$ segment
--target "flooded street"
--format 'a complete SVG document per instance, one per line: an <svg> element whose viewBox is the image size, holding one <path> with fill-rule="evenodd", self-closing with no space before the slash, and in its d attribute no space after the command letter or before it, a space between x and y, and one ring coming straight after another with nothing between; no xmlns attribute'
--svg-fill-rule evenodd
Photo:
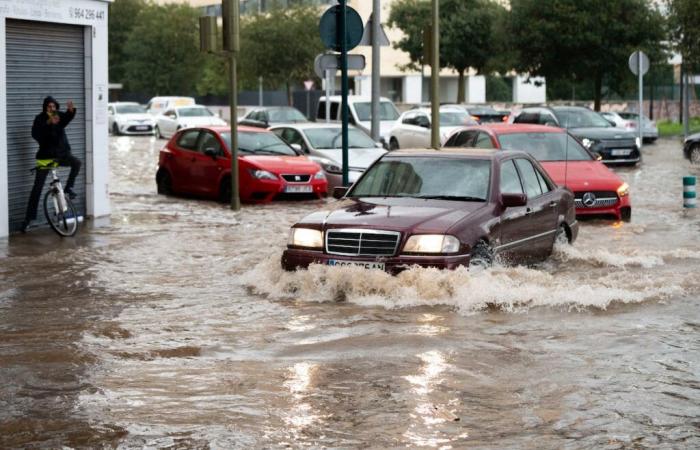
<svg viewBox="0 0 700 450"><path fill-rule="evenodd" d="M121 137L110 140L112 220L101 228L82 228L75 239L59 239L49 230L38 230L0 242L0 448L64 447L175 448L496 448L500 449L699 448L700 439L700 212L687 214L682 207L682 176L700 172L682 157L679 140L663 140L644 148L644 162L639 167L615 169L631 186L632 222L584 221L574 247L558 249L551 259L535 267L501 267L472 271L409 270L396 277L365 269L315 266L301 273L284 273L278 263L292 222L334 200L247 205L237 214L215 201L158 196L154 179L158 150L165 142L146 137Z"/></svg>

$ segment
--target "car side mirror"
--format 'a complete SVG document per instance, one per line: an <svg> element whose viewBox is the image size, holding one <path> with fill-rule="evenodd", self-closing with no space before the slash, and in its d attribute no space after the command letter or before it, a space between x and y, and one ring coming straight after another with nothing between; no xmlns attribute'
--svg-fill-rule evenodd
<svg viewBox="0 0 700 450"><path fill-rule="evenodd" d="M204 154L212 158L212 159L216 159L218 155L218 154L214 148L207 148L204 150Z"/></svg>
<svg viewBox="0 0 700 450"><path fill-rule="evenodd" d="M301 145L297 143L290 144L290 146L298 153L302 153L303 151L303 149ZM308 153L308 152L309 151L305 152Z"/></svg>
<svg viewBox="0 0 700 450"><path fill-rule="evenodd" d="M421 122L420 121L419 126L424 128L429 129L431 128L430 123L431 122Z"/></svg>
<svg viewBox="0 0 700 450"><path fill-rule="evenodd" d="M593 152L593 154L595 158L596 161L602 161L603 159L602 155L601 154L597 152Z"/></svg>
<svg viewBox="0 0 700 450"><path fill-rule="evenodd" d="M333 193L333 198L338 199L339 199L343 198L346 194L349 188L344 186L338 186L334 188Z"/></svg>
<svg viewBox="0 0 700 450"><path fill-rule="evenodd" d="M501 203L505 208L512 207L518 207L527 205L527 198L526 194L518 193L501 193Z"/></svg>

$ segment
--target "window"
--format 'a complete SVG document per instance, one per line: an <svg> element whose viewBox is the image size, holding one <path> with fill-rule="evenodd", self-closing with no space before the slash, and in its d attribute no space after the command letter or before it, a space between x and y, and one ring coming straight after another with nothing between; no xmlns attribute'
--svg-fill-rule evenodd
<svg viewBox="0 0 700 450"><path fill-rule="evenodd" d="M537 112L523 112L514 119L514 123L519 123L538 124L540 119L540 114Z"/></svg>
<svg viewBox="0 0 700 450"><path fill-rule="evenodd" d="M205 153L205 150L210 149L214 151L217 156L224 156L224 152L222 150L221 145L219 141L213 133L207 132L202 132L200 137L198 146L197 150L201 153Z"/></svg>
<svg viewBox="0 0 700 450"><path fill-rule="evenodd" d="M114 114L114 110L112 106L109 106L108 109L108 113L109 115L113 115Z"/></svg>
<svg viewBox="0 0 700 450"><path fill-rule="evenodd" d="M296 130L291 128L285 128L280 136L281 138L289 144L296 144L300 145L303 150L306 146L300 133Z"/></svg>
<svg viewBox="0 0 700 450"><path fill-rule="evenodd" d="M415 113L408 113L410 114L406 114L402 120L403 125L404 124L411 125L415 125Z"/></svg>
<svg viewBox="0 0 700 450"><path fill-rule="evenodd" d="M426 128L430 128L430 121L427 115L422 114L418 114L415 119L415 125Z"/></svg>
<svg viewBox="0 0 700 450"><path fill-rule="evenodd" d="M445 147L472 147L474 144L474 140L477 132L473 130L469 130L460 132L454 135L446 142Z"/></svg>
<svg viewBox="0 0 700 450"><path fill-rule="evenodd" d="M545 113L540 114L539 123L540 124L550 126L558 126L555 116L550 113L545 112Z"/></svg>
<svg viewBox="0 0 700 450"><path fill-rule="evenodd" d="M500 174L500 189L501 193L524 193L519 176L514 164L513 160L508 160L502 164Z"/></svg>
<svg viewBox="0 0 700 450"><path fill-rule="evenodd" d="M546 181L541 173L538 169L535 169L536 173L542 192L545 193L549 192L551 190Z"/></svg>
<svg viewBox="0 0 700 450"><path fill-rule="evenodd" d="M197 150L197 141L199 134L199 130L189 130L182 133L177 141L177 145L182 148L190 150Z"/></svg>
<svg viewBox="0 0 700 450"><path fill-rule="evenodd" d="M593 159L590 155L573 137L566 133L558 132L525 132L519 133L500 134L499 138L500 144L503 149L519 150L527 152L538 161L589 161Z"/></svg>
<svg viewBox="0 0 700 450"><path fill-rule="evenodd" d="M534 198L542 194L542 190L534 168L530 161L518 157L515 161L521 175L521 179L525 188L525 192L529 198Z"/></svg>
<svg viewBox="0 0 700 450"><path fill-rule="evenodd" d="M476 142L474 146L477 148L494 148L491 138L487 133L481 132L480 132L476 140Z"/></svg>
<svg viewBox="0 0 700 450"><path fill-rule="evenodd" d="M176 118L175 111L173 110L167 110L163 115L169 118L174 119Z"/></svg>

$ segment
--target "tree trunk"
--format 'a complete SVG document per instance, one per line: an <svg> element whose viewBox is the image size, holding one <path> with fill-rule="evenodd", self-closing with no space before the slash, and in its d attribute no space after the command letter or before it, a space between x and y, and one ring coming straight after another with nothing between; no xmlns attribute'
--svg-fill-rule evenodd
<svg viewBox="0 0 700 450"><path fill-rule="evenodd" d="M288 80L288 82L286 82L286 86L288 102L288 106L293 106L293 100L291 88L291 84Z"/></svg>
<svg viewBox="0 0 700 450"><path fill-rule="evenodd" d="M599 112L601 107L602 87L602 74L596 74L594 88L594 110Z"/></svg>
<svg viewBox="0 0 700 450"><path fill-rule="evenodd" d="M458 80L458 82L457 103L465 103L465 82L464 84L465 79L464 75L465 69L461 69L457 71L459 75Z"/></svg>

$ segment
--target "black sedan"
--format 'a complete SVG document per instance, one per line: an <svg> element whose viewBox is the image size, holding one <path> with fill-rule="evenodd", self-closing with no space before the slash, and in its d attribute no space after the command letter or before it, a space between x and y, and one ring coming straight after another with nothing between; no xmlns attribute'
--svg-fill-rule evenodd
<svg viewBox="0 0 700 450"><path fill-rule="evenodd" d="M684 154L685 158L689 159L693 164L700 164L700 133L696 133L689 136L685 139L683 149Z"/></svg>

